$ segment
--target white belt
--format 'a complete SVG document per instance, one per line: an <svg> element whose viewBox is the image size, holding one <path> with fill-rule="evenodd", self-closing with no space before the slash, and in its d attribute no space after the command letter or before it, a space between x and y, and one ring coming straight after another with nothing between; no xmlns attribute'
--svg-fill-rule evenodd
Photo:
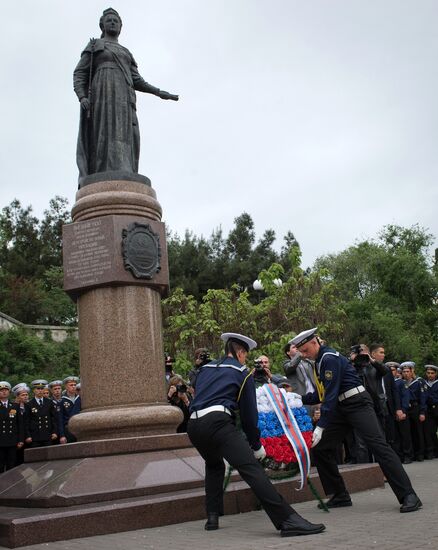
<svg viewBox="0 0 438 550"><path fill-rule="evenodd" d="M361 385L350 389L343 393L338 396L338 401L341 402L348 398L352 397L352 396L363 392L367 390Z"/></svg>
<svg viewBox="0 0 438 550"><path fill-rule="evenodd" d="M213 406L193 412L190 416L190 419L195 419L200 418L203 416L212 412L223 412L231 416L232 416L232 414L229 409L228 410L225 406L219 405L215 406Z"/></svg>

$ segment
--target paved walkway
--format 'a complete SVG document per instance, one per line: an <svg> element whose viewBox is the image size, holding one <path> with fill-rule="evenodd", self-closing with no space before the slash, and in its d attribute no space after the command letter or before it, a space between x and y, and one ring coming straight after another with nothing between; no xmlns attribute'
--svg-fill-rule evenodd
<svg viewBox="0 0 438 550"><path fill-rule="evenodd" d="M353 495L354 507L334 510L327 514L316 509L315 501L297 504L296 510L311 522L325 522L327 530L318 536L282 538L273 528L265 513L261 511L242 514L220 518L220 530L207 533L203 528L204 520L130 532L41 544L23 547L30 550L168 550L174 548L189 550L255 550L297 548L301 550L314 550L318 546L323 550L358 550L376 548L380 550L414 550L438 548L438 459L405 466L414 486L425 507L418 512L400 515L398 503L387 484L384 489L375 489Z"/></svg>

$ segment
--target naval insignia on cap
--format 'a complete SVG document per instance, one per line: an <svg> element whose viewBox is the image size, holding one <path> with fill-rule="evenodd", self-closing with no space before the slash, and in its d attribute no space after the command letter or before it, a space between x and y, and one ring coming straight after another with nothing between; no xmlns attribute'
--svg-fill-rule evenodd
<svg viewBox="0 0 438 550"><path fill-rule="evenodd" d="M48 383L46 380L42 379L38 379L31 382L32 389L33 388L42 388L46 387Z"/></svg>
<svg viewBox="0 0 438 550"><path fill-rule="evenodd" d="M11 385L6 381L0 381L0 389L6 389L11 390Z"/></svg>
<svg viewBox="0 0 438 550"><path fill-rule="evenodd" d="M244 335L236 333L223 333L220 337L225 343L230 340L235 341L239 343L244 346L247 351L251 351L257 347L257 342L250 338Z"/></svg>
<svg viewBox="0 0 438 550"><path fill-rule="evenodd" d="M307 330L303 331L289 341L290 344L296 346L297 348L311 340L315 337L318 329L317 327Z"/></svg>

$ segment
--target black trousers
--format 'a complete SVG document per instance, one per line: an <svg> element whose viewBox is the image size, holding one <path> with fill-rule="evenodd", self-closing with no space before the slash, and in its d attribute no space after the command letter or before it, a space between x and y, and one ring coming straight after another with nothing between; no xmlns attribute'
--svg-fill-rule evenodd
<svg viewBox="0 0 438 550"><path fill-rule="evenodd" d="M438 404L433 407L429 407L427 412L426 419L424 423L425 449L426 454L429 458L433 456L438 458L438 441L437 437L438 423Z"/></svg>
<svg viewBox="0 0 438 550"><path fill-rule="evenodd" d="M384 423L386 440L391 446L394 450L398 450L397 438L397 434L395 414L391 413L385 416Z"/></svg>
<svg viewBox="0 0 438 550"><path fill-rule="evenodd" d="M14 444L14 446L0 447L0 474L7 470L11 469L17 465L17 448Z"/></svg>
<svg viewBox="0 0 438 550"><path fill-rule="evenodd" d="M320 443L313 448L316 465L324 490L327 495L346 492L345 484L337 466L334 453L337 445L343 440L347 432L352 429L359 433L379 464L399 502L407 495L414 492L410 481L404 469L398 456L386 441L383 431L374 411L372 400L365 391L345 400L338 404L329 424L324 431Z"/></svg>
<svg viewBox="0 0 438 550"><path fill-rule="evenodd" d="M414 460L414 453L411 433L409 419L407 418L398 422L397 421L397 426L399 445L399 450L398 454L404 459Z"/></svg>
<svg viewBox="0 0 438 550"><path fill-rule="evenodd" d="M356 463L359 464L372 463L373 461L372 453L370 451L364 439L359 432L354 431L354 437L355 447L354 454L356 459Z"/></svg>
<svg viewBox="0 0 438 550"><path fill-rule="evenodd" d="M356 459L356 463L360 464L363 463L372 463L376 461L372 453L368 447L365 441L360 432L354 431L354 436L356 451L355 449ZM386 426L385 417L382 415L380 415L376 412L377 419L380 425L382 431L385 437L386 441L388 441L386 435Z"/></svg>
<svg viewBox="0 0 438 550"><path fill-rule="evenodd" d="M418 404L410 405L410 408L407 414L407 420L409 421L414 452L415 458L423 458L425 449L424 434L423 423L419 419L420 413L420 409Z"/></svg>
<svg viewBox="0 0 438 550"><path fill-rule="evenodd" d="M275 527L279 529L282 522L288 518L294 511L276 490L270 481L259 462L255 458L253 452L240 430L236 428L234 421L230 415L220 412L212 412L198 419L188 420L187 432L191 441L205 461L205 477L206 509L207 513L223 513L223 487L225 470L224 459L237 470L242 478L251 488L259 500Z"/></svg>

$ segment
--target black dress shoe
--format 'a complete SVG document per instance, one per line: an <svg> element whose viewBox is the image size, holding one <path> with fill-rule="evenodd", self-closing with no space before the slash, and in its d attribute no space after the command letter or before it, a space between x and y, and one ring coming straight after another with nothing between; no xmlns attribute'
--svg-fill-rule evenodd
<svg viewBox="0 0 438 550"><path fill-rule="evenodd" d="M400 512L403 513L411 512L416 511L421 507L422 507L422 503L421 501L415 493L411 493L404 497L403 501L400 507Z"/></svg>
<svg viewBox="0 0 438 550"><path fill-rule="evenodd" d="M321 524L313 524L301 517L298 513L294 512L280 525L281 536L284 537L316 534L320 533L325 530L325 525Z"/></svg>
<svg viewBox="0 0 438 550"><path fill-rule="evenodd" d="M411 464L413 462L412 459L408 458L406 458L403 460L403 464Z"/></svg>
<svg viewBox="0 0 438 550"><path fill-rule="evenodd" d="M217 513L208 513L207 517L207 521L205 525L205 530L217 530L219 527L219 514Z"/></svg>
<svg viewBox="0 0 438 550"><path fill-rule="evenodd" d="M349 494L345 492L346 493L337 494L333 495L330 499L325 502L327 508L349 507L352 506L352 502L351 498ZM318 504L318 508L323 509L323 506L320 504Z"/></svg>
<svg viewBox="0 0 438 550"><path fill-rule="evenodd" d="M416 461L421 462L425 461L424 460L424 459L423 455L419 455L416 457Z"/></svg>

